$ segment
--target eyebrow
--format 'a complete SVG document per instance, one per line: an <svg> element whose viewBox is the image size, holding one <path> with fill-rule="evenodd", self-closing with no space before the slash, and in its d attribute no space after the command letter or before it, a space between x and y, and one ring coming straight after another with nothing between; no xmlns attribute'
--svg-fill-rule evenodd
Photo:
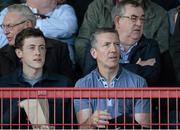
<svg viewBox="0 0 180 130"><path fill-rule="evenodd" d="M140 16L139 16L135 14L133 14L129 16L133 16L142 17L145 17L145 14L144 14Z"/></svg>
<svg viewBox="0 0 180 130"><path fill-rule="evenodd" d="M26 46L45 46L45 44L35 45L36 44L31 44Z"/></svg>

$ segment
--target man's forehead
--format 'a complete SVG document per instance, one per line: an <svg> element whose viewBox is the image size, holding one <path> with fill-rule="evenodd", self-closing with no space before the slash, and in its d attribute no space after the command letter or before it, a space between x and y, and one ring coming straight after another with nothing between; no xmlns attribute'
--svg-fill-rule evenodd
<svg viewBox="0 0 180 130"><path fill-rule="evenodd" d="M30 46L36 46L45 45L45 39L42 37L28 37L24 39L24 41L25 45Z"/></svg>
<svg viewBox="0 0 180 130"><path fill-rule="evenodd" d="M125 6L125 14L137 14L135 15L140 16L144 15L144 11L142 7L138 6L140 7L136 7L130 4L129 4Z"/></svg>
<svg viewBox="0 0 180 130"><path fill-rule="evenodd" d="M118 36L118 34L114 32L103 32L105 33L101 33L97 36L102 37L109 36L112 35L110 36L114 35L112 36Z"/></svg>
<svg viewBox="0 0 180 130"><path fill-rule="evenodd" d="M19 21L20 21L21 17L21 15L19 13L15 12L8 12L5 16L3 22L4 23L8 23L6 24L13 23Z"/></svg>
<svg viewBox="0 0 180 130"><path fill-rule="evenodd" d="M118 42L119 41L119 37L118 37L117 33L109 32L105 32L107 33L103 33L99 34L97 39L105 42L108 42L114 40L112 41L117 41Z"/></svg>

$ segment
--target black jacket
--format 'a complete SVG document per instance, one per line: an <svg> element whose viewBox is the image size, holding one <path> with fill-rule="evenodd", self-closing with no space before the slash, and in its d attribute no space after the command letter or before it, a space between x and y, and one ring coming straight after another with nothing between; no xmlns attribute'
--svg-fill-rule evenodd
<svg viewBox="0 0 180 130"><path fill-rule="evenodd" d="M13 74L4 76L0 78L0 87L6 87L17 88L22 87L20 88L31 87L35 88L42 87L65 87L72 86L72 84L70 80L64 76L45 72L44 73L40 81L39 81L33 86L30 85L30 84L23 80L22 73L21 69L16 70ZM19 109L19 107L18 102L24 100L21 98L15 98L11 99L7 98L2 98L4 99L0 101L2 102L3 100L3 107L1 106L2 104L0 104L0 110L3 110L3 116L0 117L3 124L7 124L7 126L2 127L5 128L10 128L10 122L15 125L16 124L18 125L11 128L27 128L28 121L25 112L24 113L23 109ZM63 99L65 100L50 98L52 99L48 99L49 105L49 122L50 124L54 124L55 121L57 125L58 124L62 124L63 122L63 115L65 116L64 119L64 123L70 123L71 121L71 111L71 101L68 99ZM27 124L23 127L24 126L20 127L18 126L19 123L23 124ZM63 128L60 125L55 128ZM63 110L62 105L63 107L63 103L65 108L63 112ZM55 114L56 118L54 118L54 113L57 113ZM67 126L68 129L71 126ZM27 96L28 98L28 93ZM20 123L19 121L20 119Z"/></svg>
<svg viewBox="0 0 180 130"><path fill-rule="evenodd" d="M72 67L72 63L70 59L69 54L68 48L66 44L61 42L57 40L47 38L46 41L46 49L47 47L46 58L44 68L46 71L56 73L64 75L69 78L73 80L74 78L74 72ZM10 73L13 72L21 65L18 58L17 57L14 50L15 50L13 46L11 46L7 45L0 49L0 76L2 76Z"/></svg>
<svg viewBox="0 0 180 130"><path fill-rule="evenodd" d="M128 56L129 63L125 64L122 64L122 66L131 71L141 76L147 80L148 86L157 86L159 84L160 72L160 52L158 44L155 40L151 39L148 39L143 36L138 43L131 51L129 57ZM151 58L155 58L156 60L156 64L155 62L154 66L141 66L135 63L137 62L140 57L142 61L143 60L147 60Z"/></svg>
<svg viewBox="0 0 180 130"><path fill-rule="evenodd" d="M175 75L176 75L177 85L180 86L180 14L178 14L175 27L174 33L171 38L169 49L172 59L174 67Z"/></svg>

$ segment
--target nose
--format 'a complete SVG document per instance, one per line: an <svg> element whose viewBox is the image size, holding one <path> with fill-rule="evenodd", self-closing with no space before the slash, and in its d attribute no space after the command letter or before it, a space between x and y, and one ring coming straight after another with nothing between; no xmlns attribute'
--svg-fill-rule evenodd
<svg viewBox="0 0 180 130"><path fill-rule="evenodd" d="M36 55L40 55L41 53L41 51L39 47L36 47L35 52Z"/></svg>
<svg viewBox="0 0 180 130"><path fill-rule="evenodd" d="M113 52L117 52L119 50L117 45L115 44L111 44L110 51Z"/></svg>
<svg viewBox="0 0 180 130"><path fill-rule="evenodd" d="M4 28L3 31L5 35L8 35L10 32L11 31L7 28Z"/></svg>
<svg viewBox="0 0 180 130"><path fill-rule="evenodd" d="M136 23L136 25L141 26L143 23L140 18L137 18Z"/></svg>

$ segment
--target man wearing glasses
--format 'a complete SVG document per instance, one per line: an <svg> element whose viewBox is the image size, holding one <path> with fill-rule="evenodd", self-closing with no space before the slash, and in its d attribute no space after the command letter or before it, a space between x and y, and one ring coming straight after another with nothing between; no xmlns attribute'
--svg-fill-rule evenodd
<svg viewBox="0 0 180 130"><path fill-rule="evenodd" d="M129 0L124 0L126 1L122 1L113 8L112 13L112 18L114 19L115 27L119 34L120 42L120 63L127 69L145 78L146 79L149 86L157 85L158 83L159 76L160 72L160 51L158 45L158 44L155 40L149 39L142 35L143 33L143 29L145 20L145 16L144 11L142 5L135 1Z"/></svg>

